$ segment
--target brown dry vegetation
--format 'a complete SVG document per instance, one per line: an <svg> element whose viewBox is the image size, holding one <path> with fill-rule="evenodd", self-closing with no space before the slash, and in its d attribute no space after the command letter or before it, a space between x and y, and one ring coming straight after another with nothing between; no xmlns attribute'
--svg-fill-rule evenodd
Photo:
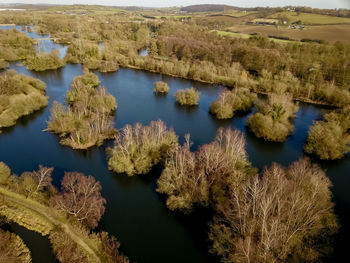
<svg viewBox="0 0 350 263"><path fill-rule="evenodd" d="M115 238L111 237L105 232L98 233L92 232L90 227L95 227L100 219L104 210L105 201L100 194L101 188L99 182L96 182L93 177L77 173L66 173L62 181L62 192L58 192L51 184L52 178L51 179L52 168L40 166L38 171L26 172L19 176L14 175L8 176L9 169L5 164L0 163L1 173L6 177L2 176L2 183L0 187L0 216L4 216L9 222L13 221L29 229L40 233L43 235L48 235L58 259L63 263L79 262L110 263L114 262L129 263L128 259L118 251L120 245Z"/></svg>
<svg viewBox="0 0 350 263"><path fill-rule="evenodd" d="M177 102L181 105L193 106L198 105L198 104L200 93L199 91L192 87L193 88L188 88L184 90L182 89L178 90L174 95L176 99Z"/></svg>
<svg viewBox="0 0 350 263"><path fill-rule="evenodd" d="M324 120L320 121L316 121L309 131L307 141L304 148L307 153L316 155L319 159L332 160L339 159L345 156L350 150L350 136L349 132L350 126L350 106L337 110L327 114L324 116Z"/></svg>
<svg viewBox="0 0 350 263"><path fill-rule="evenodd" d="M319 262L321 258L330 252L329 239L338 229L337 222L333 210L332 195L330 189L331 183L323 171L316 165L311 164L309 160L301 159L285 169L276 163L269 168L264 169L261 175L257 175L242 181L240 185L229 185L227 200L217 206L217 212L212 223L209 236L213 243L212 251L222 256L222 262L262 262L266 263L281 262Z"/></svg>
<svg viewBox="0 0 350 263"><path fill-rule="evenodd" d="M289 92L297 99L306 101L333 105L348 104L350 100L350 94L346 87L350 84L348 57L349 45L345 43L338 43L334 45L309 43L279 43L270 41L266 38L257 36L247 39L234 38L217 35L207 24L199 25L192 19L179 20L155 19L135 17L135 13L125 13L120 16L109 16L105 13L96 13L92 12L87 15L70 16L62 14L37 14L40 18L38 22L33 21L33 17L24 14L15 16L7 15L0 15L0 22L23 24L38 23L37 28L40 33L49 33L59 42L70 43L66 59L71 62L84 64L86 68L97 69L104 71L120 66L143 69L179 77L220 84L231 87L242 86L258 92L269 92L270 85L265 86L260 83L269 83L270 79L260 81L265 76L285 75L289 74L298 81L297 87L289 86ZM259 8L257 15L263 17L282 10L276 9ZM139 56L139 51L148 47L151 53L145 57ZM243 71L246 75L245 84L240 83L240 77ZM337 40L331 34L337 30L330 28L328 32L332 39ZM344 12L328 11L343 17ZM98 46L99 41L104 43L104 49L100 50ZM310 28L300 32L310 33L314 29ZM341 37L349 35L345 32L338 32ZM267 26L256 27L252 28L271 28ZM314 38L310 34L304 38ZM139 23L139 19L143 19L143 23ZM237 72L238 67L241 73ZM262 73L267 70L267 74Z"/></svg>
<svg viewBox="0 0 350 263"><path fill-rule="evenodd" d="M26 34L18 31L14 29L14 30L0 30L0 60L11 61L21 60L26 59L27 56L35 54L34 41L26 36Z"/></svg>
<svg viewBox="0 0 350 263"><path fill-rule="evenodd" d="M51 201L56 208L65 212L70 216L91 228L95 228L100 220L105 210L104 206L107 201L102 197L100 192L102 187L98 181L97 183L91 175L87 177L80 173L75 172L65 173L65 175L61 183L62 187L61 193L53 197Z"/></svg>
<svg viewBox="0 0 350 263"><path fill-rule="evenodd" d="M32 263L30 250L28 248L20 237L13 233L2 231L0 228L0 262L17 263Z"/></svg>
<svg viewBox="0 0 350 263"><path fill-rule="evenodd" d="M178 139L175 133L172 129L168 129L163 121L152 121L149 126L144 126L137 122L134 126L127 125L120 131L120 135L116 138L114 147L106 149L109 156L108 167L117 173L125 173L130 176L137 174L147 174L153 166L157 164L165 158L178 147Z"/></svg>
<svg viewBox="0 0 350 263"><path fill-rule="evenodd" d="M84 75L76 77L71 84L71 88L66 95L66 102L69 107L65 107L60 104L55 102L51 110L51 116L48 125L48 130L58 134L62 137L61 144L70 146L75 149L85 149L97 145L101 145L105 139L110 139L114 137L116 132L113 126L113 113L117 106L115 98L107 92L104 87L98 87L99 81L96 75L92 73L88 73Z"/></svg>
<svg viewBox="0 0 350 263"><path fill-rule="evenodd" d="M39 71L43 71L48 70L57 69L62 67L65 66L65 61L59 58L59 51L55 50L53 50L49 53L43 53L27 56L27 58L24 63L29 70Z"/></svg>
<svg viewBox="0 0 350 263"><path fill-rule="evenodd" d="M211 206L215 212L213 220L210 224L209 238L212 242L212 252L218 254L221 258L221 262L259 262L263 263L280 262L317 262L331 252L330 243L330 238L338 229L337 221L333 211L332 195L330 189L331 183L321 168L313 164L307 159L302 159L294 163L289 168L284 168L277 164L273 164L270 168L265 168L261 174L256 174L256 170L251 167L245 148L246 142L243 134L238 131L220 129L213 143L201 146L196 152L190 152L190 143L188 135L184 145L170 156L158 181L157 191L167 195L167 205L169 209L190 212L195 206Z"/></svg>
<svg viewBox="0 0 350 263"><path fill-rule="evenodd" d="M15 70L8 70L0 75L0 133L2 127L8 127L13 126L20 117L27 115L44 107L48 104L48 99L45 95L45 91L46 87L45 83L39 80L22 74L18 74Z"/></svg>
<svg viewBox="0 0 350 263"><path fill-rule="evenodd" d="M261 101L256 104L257 109L258 107L258 112L248 118L247 123L250 129L257 137L262 138L268 141L284 142L285 138L293 132L294 128L291 119L295 116L295 112L298 111L298 105L293 102L292 97L288 94L280 95L272 94L269 95L267 100Z"/></svg>
<svg viewBox="0 0 350 263"><path fill-rule="evenodd" d="M219 202L225 197L225 186L229 181L234 184L237 184L252 172L246 151L245 150L246 143L244 135L240 132L236 130L226 129L219 129L215 140L210 144L201 146L197 152L191 152L189 135L187 135L185 144L178 150L172 153L165 163L165 167L158 181L158 186L157 191L167 195L167 205L170 210L178 210L189 211L196 205L202 205L207 206L213 203L213 198L215 202Z"/></svg>
<svg viewBox="0 0 350 263"><path fill-rule="evenodd" d="M213 114L219 119L225 119L234 117L234 111L245 111L249 110L252 106L257 97L256 94L250 92L249 89L241 88L237 88L230 90L224 89L220 94L218 99L211 103L209 111Z"/></svg>
<svg viewBox="0 0 350 263"><path fill-rule="evenodd" d="M169 91L169 87L167 83L162 81L157 81L156 83L155 81L153 92L157 94L167 94Z"/></svg>

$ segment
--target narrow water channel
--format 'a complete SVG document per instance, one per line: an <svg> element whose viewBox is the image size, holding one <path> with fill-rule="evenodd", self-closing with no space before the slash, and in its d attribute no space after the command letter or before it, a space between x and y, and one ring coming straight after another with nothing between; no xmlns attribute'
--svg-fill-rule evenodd
<svg viewBox="0 0 350 263"><path fill-rule="evenodd" d="M30 251L32 259L32 263L59 263L55 256L52 250L51 245L48 238L43 236L40 234L33 231L27 229L15 223L13 223L0 226L3 230L15 233L21 238Z"/></svg>

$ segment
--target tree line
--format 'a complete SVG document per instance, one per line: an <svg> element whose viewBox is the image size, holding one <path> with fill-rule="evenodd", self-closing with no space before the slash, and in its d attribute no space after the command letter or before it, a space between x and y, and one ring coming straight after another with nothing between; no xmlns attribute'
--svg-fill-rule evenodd
<svg viewBox="0 0 350 263"><path fill-rule="evenodd" d="M210 31L207 27L198 25L192 21L144 21L140 23L132 22L134 18L131 14L119 17L111 16L97 16L93 14L86 16L69 16L61 14L38 14L37 29L38 33L48 33L59 42L70 44L64 61L71 63L83 63L86 68L99 70L105 72L118 70L118 66L139 68L175 76L225 85L229 87L244 86L256 92L271 93L278 93L281 89L293 95L293 98L305 101L341 106L348 104L350 100L350 94L347 88L350 84L349 49L349 44L339 42L334 44L299 43L295 42L280 44L258 35L247 39L233 38L222 36ZM29 23L34 23L33 19L25 15L21 15L17 18L2 14L0 21L8 21L18 23L25 21ZM37 63L40 69L41 61L46 61L47 56L42 60L34 56L29 58L28 65ZM139 56L139 51L148 46L151 54L146 57ZM55 59L47 63L49 68L56 64ZM105 43L102 51L97 44L101 42ZM3 63L8 59L2 58ZM243 80L241 74L245 75Z"/></svg>

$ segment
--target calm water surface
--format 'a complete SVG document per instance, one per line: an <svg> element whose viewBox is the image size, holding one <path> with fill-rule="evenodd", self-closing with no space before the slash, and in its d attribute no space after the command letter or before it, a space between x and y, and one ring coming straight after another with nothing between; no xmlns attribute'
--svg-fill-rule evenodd
<svg viewBox="0 0 350 263"><path fill-rule="evenodd" d="M107 142L104 146L84 151L77 151L60 145L58 137L42 130L47 128L51 108L53 101L63 102L70 83L75 76L83 74L81 65L70 65L58 70L37 73L29 71L24 67L12 63L10 67L22 73L41 79L47 84L48 107L28 117L22 118L16 126L5 130L0 136L0 160L8 164L14 173L20 174L25 171L37 169L39 164L55 167L54 175L54 184L58 185L65 171L77 171L93 175L103 186L102 194L107 200L107 206L100 227L117 237L121 243L122 250L134 261L142 263L187 262L214 262L218 260L208 254L207 223L210 217L207 212L198 212L193 215L183 215L172 212L166 208L164 197L156 194L156 180L159 176L161 170L158 166L149 175L129 177L108 171L105 147L112 146L112 142ZM303 156L302 148L307 136L308 130L313 121L322 117L322 108L302 103L295 119L295 132L283 143L268 143L254 137L246 130L245 121L251 113L244 114L227 121L219 121L208 113L209 104L215 100L221 90L220 86L206 84L164 76L160 74L121 68L117 73L103 74L97 73L101 82L117 99L118 105L115 116L115 127L119 129L125 125L139 122L146 124L153 120L161 119L169 126L174 128L181 141L186 133L190 133L196 149L199 145L211 142L215 136L217 129L222 126L239 129L246 134L249 157L252 164L260 169L274 161L287 165ZM334 184L333 190L337 213L343 226L340 233L332 262L339 261L347 252L347 246L350 242L349 234L350 180L350 158L348 156L340 161L321 164ZM193 86L201 92L199 106L194 108L179 107L175 102L174 93L179 89L188 88ZM167 81L171 89L167 96L154 96L153 91L153 83L159 80Z"/></svg>

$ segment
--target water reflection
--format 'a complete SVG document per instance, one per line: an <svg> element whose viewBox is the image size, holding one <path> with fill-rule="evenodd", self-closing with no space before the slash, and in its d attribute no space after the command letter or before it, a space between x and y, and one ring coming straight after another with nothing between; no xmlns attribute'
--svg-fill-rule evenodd
<svg viewBox="0 0 350 263"><path fill-rule="evenodd" d="M140 49L139 56L145 57L148 56L149 52L149 50L147 49L142 49L141 51Z"/></svg>
<svg viewBox="0 0 350 263"><path fill-rule="evenodd" d="M129 177L112 173L108 169L107 158L105 148L114 144L110 141L99 148L95 147L84 151L76 151L60 145L58 137L48 132L42 132L47 126L51 106L54 100L64 103L65 95L73 78L83 73L81 65L68 65L60 70L43 72L32 72L20 66L11 63L11 67L22 73L39 78L47 84L47 94L49 98L49 106L22 125L17 125L0 136L0 160L6 162L11 168L13 172L19 174L25 171L37 169L38 164L55 167L53 184L58 185L65 171L77 171L92 175L102 183L103 195L107 201L107 206L101 227L118 237L124 251L131 256L133 261L142 262L218 262L208 255L206 237L207 223L211 211L201 210L198 214L184 216L168 211L163 198L155 192L156 183L161 167L156 167L149 175ZM118 72L108 74L96 72L102 83L117 100L118 106L115 116L115 126L118 130L128 124L139 122L146 124L153 120L162 119L168 126L173 127L182 142L185 134L190 133L194 149L213 140L219 127L231 127L241 130L246 134L249 159L255 167L261 169L275 161L287 165L303 156L303 145L307 137L308 130L313 121L321 118L324 108L302 103L296 115L294 133L283 143L270 143L257 138L248 131L245 124L247 119L254 111L246 113L236 113L234 118L229 120L218 120L208 112L210 103L216 99L222 87L138 70L120 68ZM333 190L337 213L343 226L338 239L334 261L347 254L346 244L350 243L350 214L349 210L350 196L350 180L349 176L350 166L350 159L349 155L341 161L321 163L334 185ZM176 104L174 95L177 90L191 87L192 85L200 91L199 106L192 108L181 107ZM167 82L170 88L169 95L162 97L156 96L153 92L154 82L160 80Z"/></svg>

